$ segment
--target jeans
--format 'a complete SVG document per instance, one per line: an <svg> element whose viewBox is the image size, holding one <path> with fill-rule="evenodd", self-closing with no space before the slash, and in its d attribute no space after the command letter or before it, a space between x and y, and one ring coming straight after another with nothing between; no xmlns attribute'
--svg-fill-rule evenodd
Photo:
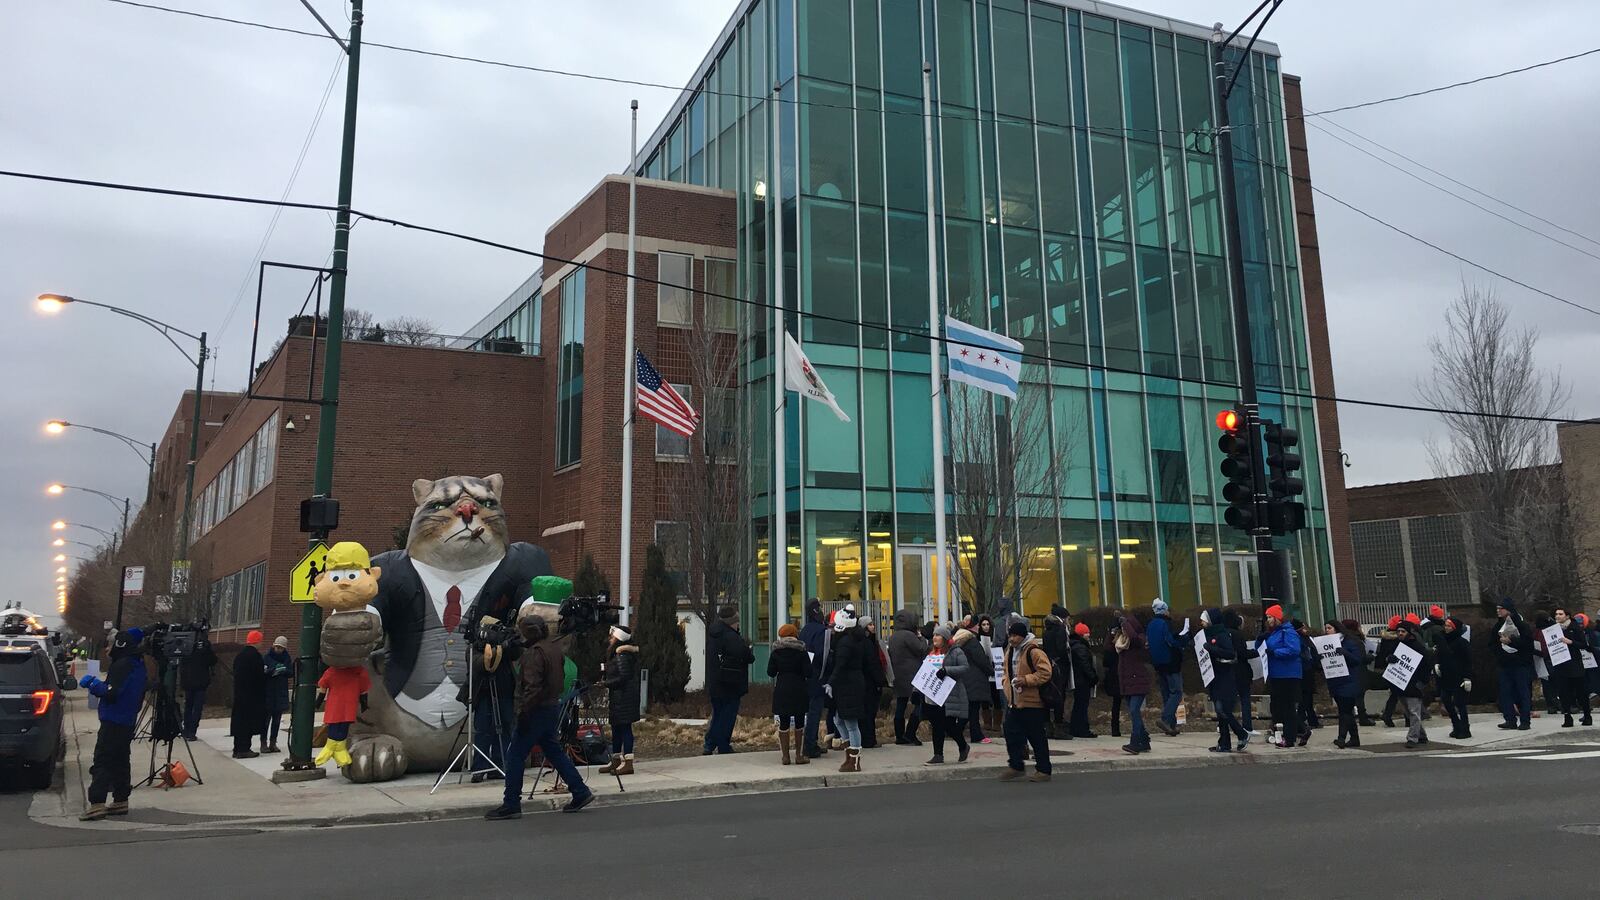
<svg viewBox="0 0 1600 900"><path fill-rule="evenodd" d="M1157 677L1163 702L1160 720L1170 730L1176 730L1176 715L1178 706L1182 701L1182 678L1181 673L1157 673Z"/></svg>
<svg viewBox="0 0 1600 900"><path fill-rule="evenodd" d="M1499 707L1506 723L1526 727L1531 726L1533 672L1531 667L1502 667L1499 672Z"/></svg>
<svg viewBox="0 0 1600 900"><path fill-rule="evenodd" d="M1213 697L1218 720L1219 741L1217 746L1224 750L1230 750L1232 746L1232 738L1235 734L1242 743L1248 740L1248 730L1241 725L1235 715L1234 709L1238 702L1237 694L1219 692Z"/></svg>
<svg viewBox="0 0 1600 900"><path fill-rule="evenodd" d="M101 721L94 749L91 770L91 782L88 789L88 799L91 804L104 804L108 794L117 802L126 802L131 792L131 745L134 735L134 726Z"/></svg>
<svg viewBox="0 0 1600 900"><path fill-rule="evenodd" d="M837 719L842 735L850 749L860 750L862 746L862 732L860 720L851 719L841 716Z"/></svg>
<svg viewBox="0 0 1600 900"><path fill-rule="evenodd" d="M805 724L805 733L804 752L812 756L819 755L821 751L818 742L819 726L822 718L824 707L824 696L819 692L816 696L811 697Z"/></svg>
<svg viewBox="0 0 1600 900"><path fill-rule="evenodd" d="M525 760L535 745L542 750L545 760L566 784L574 801L588 796L591 792L585 785L578 770L562 748L557 734L560 718L560 704L552 704L532 709L524 719L517 723L507 755L512 764L507 767L504 789L503 806L513 809L520 809Z"/></svg>
<svg viewBox="0 0 1600 900"><path fill-rule="evenodd" d="M1076 737L1085 737L1092 733L1090 728L1089 717L1089 706L1094 688L1086 685L1081 685L1073 689L1073 704L1070 717L1069 733Z"/></svg>
<svg viewBox="0 0 1600 900"><path fill-rule="evenodd" d="M1125 697L1131 722L1130 741L1129 746L1139 750L1149 750L1151 746L1149 735L1142 718L1142 708L1146 700L1147 694L1133 694Z"/></svg>
<svg viewBox="0 0 1600 900"><path fill-rule="evenodd" d="M964 735L965 723L959 718L948 716L943 707L928 704L927 709L935 756L942 759L944 748L944 743L947 736L952 738L963 755L967 753L969 745Z"/></svg>
<svg viewBox="0 0 1600 900"><path fill-rule="evenodd" d="M1298 730L1298 710L1297 706L1300 697L1301 679L1295 678L1271 678L1268 683L1271 700L1271 716L1274 726L1278 728L1280 733L1279 741L1283 744L1291 744L1295 742Z"/></svg>
<svg viewBox="0 0 1600 900"><path fill-rule="evenodd" d="M632 723L612 725L611 753L616 754L632 755L634 751L634 732Z"/></svg>
<svg viewBox="0 0 1600 900"><path fill-rule="evenodd" d="M1009 707L1006 712L1002 728L1005 740L1010 768L1016 771L1024 771L1024 746L1031 747L1038 772L1047 775L1051 773L1051 768L1046 730L1049 711L1043 708L1027 708Z"/></svg>
<svg viewBox="0 0 1600 900"><path fill-rule="evenodd" d="M1407 744L1424 743L1428 740L1423 726L1422 712L1423 702L1421 696L1415 697L1405 696L1403 700L1409 725L1407 736Z"/></svg>
<svg viewBox="0 0 1600 900"><path fill-rule="evenodd" d="M475 758L469 761L468 769L474 771L488 769L490 763L504 769L507 749L516 723L513 698L486 688L473 708L473 741L476 752ZM497 706L499 723L497 728L496 719Z"/></svg>
<svg viewBox="0 0 1600 900"><path fill-rule="evenodd" d="M731 739L742 697L734 697L730 699L712 700L712 714L705 734L703 749L707 752L732 753Z"/></svg>
<svg viewBox="0 0 1600 900"><path fill-rule="evenodd" d="M1335 696L1334 699L1338 709L1338 731L1337 740L1344 741L1350 744L1359 746L1359 737L1357 713L1357 698L1351 697Z"/></svg>
<svg viewBox="0 0 1600 900"><path fill-rule="evenodd" d="M897 741L904 739L915 739L920 725L922 704L919 698L911 697L897 697L895 702L894 715L894 726ZM906 717L909 709L909 718Z"/></svg>
<svg viewBox="0 0 1600 900"><path fill-rule="evenodd" d="M1464 731L1470 728L1468 716L1468 692L1458 683L1452 687L1444 687L1441 692L1441 701L1451 720L1454 731Z"/></svg>
<svg viewBox="0 0 1600 900"><path fill-rule="evenodd" d="M263 728L262 739L268 744L275 746L281 726L282 712L269 712L266 716L265 724Z"/></svg>
<svg viewBox="0 0 1600 900"><path fill-rule="evenodd" d="M206 689L186 690L185 697L183 728L183 735L191 740L195 739L196 731L203 712L206 695Z"/></svg>

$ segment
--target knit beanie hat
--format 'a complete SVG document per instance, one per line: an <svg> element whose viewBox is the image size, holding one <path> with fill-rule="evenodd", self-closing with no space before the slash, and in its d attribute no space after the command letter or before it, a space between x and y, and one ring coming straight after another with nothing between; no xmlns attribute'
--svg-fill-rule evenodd
<svg viewBox="0 0 1600 900"><path fill-rule="evenodd" d="M786 623L781 625L778 631L779 637L784 637L793 638L798 636L798 629L791 623Z"/></svg>
<svg viewBox="0 0 1600 900"><path fill-rule="evenodd" d="M1438 620L1445 618L1445 610L1440 606L1436 604L1429 607L1429 617Z"/></svg>
<svg viewBox="0 0 1600 900"><path fill-rule="evenodd" d="M1415 613L1409 613L1405 615L1404 621L1412 625L1420 625L1421 621L1420 617Z"/></svg>
<svg viewBox="0 0 1600 900"><path fill-rule="evenodd" d="M833 618L833 630L837 633L843 632L852 628L856 625L857 621L851 610L847 608L836 612Z"/></svg>
<svg viewBox="0 0 1600 900"><path fill-rule="evenodd" d="M1024 620L1019 618L1013 620L1006 632L1010 635L1026 637L1029 633L1029 624Z"/></svg>
<svg viewBox="0 0 1600 900"><path fill-rule="evenodd" d="M948 643L954 634L949 625L939 625L934 630L934 636L943 638Z"/></svg>
<svg viewBox="0 0 1600 900"><path fill-rule="evenodd" d="M1388 621L1387 626L1390 631L1396 629L1403 620L1402 616L1397 615L1391 617Z"/></svg>
<svg viewBox="0 0 1600 900"><path fill-rule="evenodd" d="M261 643L263 639L263 633L259 630L252 630L247 633L246 641L247 645L255 646Z"/></svg>
<svg viewBox="0 0 1600 900"><path fill-rule="evenodd" d="M1282 605L1275 604L1264 611L1267 617L1276 619L1281 622L1285 619L1285 615Z"/></svg>
<svg viewBox="0 0 1600 900"><path fill-rule="evenodd" d="M1081 637L1087 637L1090 633L1090 629L1088 625L1080 622L1074 626L1074 633Z"/></svg>
<svg viewBox="0 0 1600 900"><path fill-rule="evenodd" d="M619 624L611 626L610 631L610 635L620 643L627 643L631 638L631 631L625 626Z"/></svg>
<svg viewBox="0 0 1600 900"><path fill-rule="evenodd" d="M1152 603L1152 610L1155 615L1163 615L1169 613L1170 608L1168 603L1158 597Z"/></svg>
<svg viewBox="0 0 1600 900"><path fill-rule="evenodd" d="M278 635L273 642L273 647L277 649L287 649L288 645L288 641L287 637L283 635Z"/></svg>
<svg viewBox="0 0 1600 900"><path fill-rule="evenodd" d="M731 604L721 607L718 613L718 618L725 622L730 622L738 619L738 608Z"/></svg>

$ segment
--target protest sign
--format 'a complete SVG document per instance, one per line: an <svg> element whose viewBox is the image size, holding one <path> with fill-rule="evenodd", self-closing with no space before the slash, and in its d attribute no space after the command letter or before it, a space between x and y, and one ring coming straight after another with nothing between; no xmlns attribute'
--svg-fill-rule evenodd
<svg viewBox="0 0 1600 900"><path fill-rule="evenodd" d="M1194 648L1204 686L1209 686L1215 676L1214 663L1206 646L1206 638L1203 631L1196 634L1194 638Z"/></svg>
<svg viewBox="0 0 1600 900"><path fill-rule="evenodd" d="M954 678L939 678L937 674L942 667L944 654L934 654L926 657L913 679L913 688L920 693L930 702L941 707L952 691L956 683Z"/></svg>
<svg viewBox="0 0 1600 900"><path fill-rule="evenodd" d="M1410 685L1422 661L1421 653L1403 644L1399 644L1394 648L1389 662L1384 671L1384 678L1398 689L1403 691Z"/></svg>
<svg viewBox="0 0 1600 900"><path fill-rule="evenodd" d="M1556 623L1540 631L1546 647L1551 667L1560 666L1570 661L1572 657L1570 648L1563 641L1562 627Z"/></svg>
<svg viewBox="0 0 1600 900"><path fill-rule="evenodd" d="M1593 669L1600 666L1596 659L1595 654L1587 650L1581 650L1580 655L1584 669Z"/></svg>
<svg viewBox="0 0 1600 900"><path fill-rule="evenodd" d="M1319 655L1324 676L1329 679L1348 676L1350 674L1347 662L1342 653L1342 635L1335 634L1311 637Z"/></svg>
<svg viewBox="0 0 1600 900"><path fill-rule="evenodd" d="M1536 677L1542 680L1548 679L1551 675L1543 657L1536 655L1533 660Z"/></svg>
<svg viewBox="0 0 1600 900"><path fill-rule="evenodd" d="M1004 651L1002 647L991 647L991 655L993 667L993 681L997 690L1004 690Z"/></svg>
<svg viewBox="0 0 1600 900"><path fill-rule="evenodd" d="M1249 661L1254 679L1266 681L1266 669L1265 648L1263 642L1249 641L1246 645L1248 649L1256 651L1257 655L1251 657Z"/></svg>

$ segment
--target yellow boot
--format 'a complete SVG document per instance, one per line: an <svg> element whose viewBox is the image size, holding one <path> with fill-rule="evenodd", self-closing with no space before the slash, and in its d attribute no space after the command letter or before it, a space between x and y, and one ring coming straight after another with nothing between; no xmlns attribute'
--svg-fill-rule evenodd
<svg viewBox="0 0 1600 900"><path fill-rule="evenodd" d="M331 759L341 766L349 763L349 756L345 749L345 742L331 739L326 739L322 749L313 762L320 767ZM343 760L338 759L342 756Z"/></svg>
<svg viewBox="0 0 1600 900"><path fill-rule="evenodd" d="M336 765L342 768L351 765L353 760L347 750L347 741L338 741L333 754Z"/></svg>

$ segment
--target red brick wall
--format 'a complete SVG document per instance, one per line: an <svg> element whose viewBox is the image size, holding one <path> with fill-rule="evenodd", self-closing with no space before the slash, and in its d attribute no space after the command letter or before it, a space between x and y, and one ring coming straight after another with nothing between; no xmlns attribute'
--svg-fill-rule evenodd
<svg viewBox="0 0 1600 900"><path fill-rule="evenodd" d="M1329 341L1326 299L1323 288L1313 194L1304 120L1300 116L1303 110L1300 78L1292 75L1284 75L1284 100L1288 122L1290 161L1297 218L1297 231L1314 389L1320 397L1336 396ZM1338 596L1347 603L1357 601L1353 551L1350 534L1337 404L1330 400L1317 400L1316 405L1318 420L1319 454L1326 486L1325 497L1328 534Z"/></svg>

